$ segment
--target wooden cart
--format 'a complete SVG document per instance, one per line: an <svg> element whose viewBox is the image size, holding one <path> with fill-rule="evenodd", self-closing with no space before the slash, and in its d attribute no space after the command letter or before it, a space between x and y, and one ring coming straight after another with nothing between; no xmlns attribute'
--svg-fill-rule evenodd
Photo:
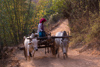
<svg viewBox="0 0 100 67"><path fill-rule="evenodd" d="M56 53L55 48L55 38L70 38L72 36L67 36L63 37L59 36L53 36L49 35L45 37L37 37L37 40L39 40L38 44L38 48L45 48L45 55L48 51L49 54L49 49L51 49L52 54L55 55L56 54L55 51Z"/></svg>

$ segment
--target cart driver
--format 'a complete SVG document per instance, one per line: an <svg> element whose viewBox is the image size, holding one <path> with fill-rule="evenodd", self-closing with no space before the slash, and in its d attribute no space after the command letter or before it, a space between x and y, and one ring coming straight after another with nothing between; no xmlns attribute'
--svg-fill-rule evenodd
<svg viewBox="0 0 100 67"><path fill-rule="evenodd" d="M44 30L44 25L43 25L45 21L46 23L46 19L44 18L42 18L39 23L38 26L38 30L37 31L39 35L39 37L45 37L46 35L45 31Z"/></svg>

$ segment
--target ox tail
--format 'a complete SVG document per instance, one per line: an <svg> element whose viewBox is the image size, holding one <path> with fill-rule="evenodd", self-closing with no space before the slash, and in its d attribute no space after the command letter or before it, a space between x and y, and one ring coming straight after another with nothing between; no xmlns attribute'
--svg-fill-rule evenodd
<svg viewBox="0 0 100 67"><path fill-rule="evenodd" d="M64 59L68 58L68 55L65 53L64 52L63 57Z"/></svg>
<svg viewBox="0 0 100 67"><path fill-rule="evenodd" d="M58 52L58 47L56 50L56 55Z"/></svg>
<svg viewBox="0 0 100 67"><path fill-rule="evenodd" d="M30 51L29 54L31 58L32 56L31 52Z"/></svg>

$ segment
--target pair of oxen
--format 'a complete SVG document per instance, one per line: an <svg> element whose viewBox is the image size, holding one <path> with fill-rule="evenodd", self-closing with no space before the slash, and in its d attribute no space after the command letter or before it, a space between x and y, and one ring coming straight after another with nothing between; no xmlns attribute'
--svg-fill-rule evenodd
<svg viewBox="0 0 100 67"><path fill-rule="evenodd" d="M35 33L32 33L29 37L25 37L24 35L24 45L25 49L24 50L24 54L26 58L26 60L30 60L30 56L34 57L35 51L39 50L38 49L38 41L36 37L34 36L39 34ZM59 48L61 47L63 54L63 56L64 60L66 56L66 59L68 57L67 53L68 49L69 39L67 38L55 38L55 47L56 45L55 52L57 57L57 54L59 58ZM61 32L57 32L55 36L68 36L66 32L67 31L63 31Z"/></svg>

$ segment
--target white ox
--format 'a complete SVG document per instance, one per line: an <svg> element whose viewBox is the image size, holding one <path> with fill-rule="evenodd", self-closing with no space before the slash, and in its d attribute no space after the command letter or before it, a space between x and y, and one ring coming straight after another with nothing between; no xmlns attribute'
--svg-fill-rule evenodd
<svg viewBox="0 0 100 67"><path fill-rule="evenodd" d="M68 57L67 53L68 49L69 39L67 38L56 38L55 41L56 51L56 55L57 53L59 58L59 47L61 47L63 53L63 57L65 60L65 56ZM57 31L56 36L67 36L67 35L66 31L62 31L64 32L58 32Z"/></svg>
<svg viewBox="0 0 100 67"><path fill-rule="evenodd" d="M38 42L37 38L33 37L37 34L32 33L31 36L27 37L24 36L24 45L25 49L24 52L26 59L26 60L30 60L30 59L31 54L34 58L35 51L39 50L38 49Z"/></svg>

